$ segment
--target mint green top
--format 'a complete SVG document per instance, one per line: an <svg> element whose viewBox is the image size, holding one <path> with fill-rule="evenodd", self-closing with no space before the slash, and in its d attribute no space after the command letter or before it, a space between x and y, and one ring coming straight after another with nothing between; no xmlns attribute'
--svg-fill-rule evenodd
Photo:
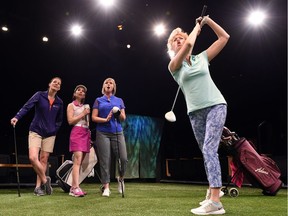
<svg viewBox="0 0 288 216"><path fill-rule="evenodd" d="M207 54L205 50L203 52L197 55L191 55L190 59L192 66L185 61L183 61L182 66L178 70L173 73L172 74L169 68L168 68L174 79L178 83L184 95L186 101L187 109L187 114L194 111L204 108L219 104L227 104L223 96L211 78L209 68L208 69L209 64Z"/></svg>

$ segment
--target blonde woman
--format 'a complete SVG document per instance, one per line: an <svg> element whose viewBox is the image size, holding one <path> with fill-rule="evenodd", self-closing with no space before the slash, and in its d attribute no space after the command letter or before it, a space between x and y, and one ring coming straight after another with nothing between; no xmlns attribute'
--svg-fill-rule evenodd
<svg viewBox="0 0 288 216"><path fill-rule="evenodd" d="M209 69L210 61L216 57L225 46L230 36L226 32L226 31L208 16L196 18L196 23L192 31L189 35L182 31L181 27L173 30L168 39L167 47L171 59L168 66L168 69L173 77L180 87L185 97L187 109L187 113L196 139L203 156L205 169L209 185L206 195L206 199L200 203L200 207L191 209L192 213L198 215L221 214L226 213L220 200L220 189L222 185L221 170L218 154L218 148L224 124L226 120L227 108L227 104L223 96L211 78ZM210 27L215 33L217 38L207 49L196 55L192 54L197 37L200 35L201 29L204 25Z"/></svg>
<svg viewBox="0 0 288 216"><path fill-rule="evenodd" d="M122 127L119 121L123 121L126 119L125 106L123 100L120 98L115 96L116 92L116 81L112 78L108 78L104 80L102 88L102 96L97 98L96 99L93 106L92 117L92 121L97 122L96 129L96 145L98 156L102 183L104 188L102 196L109 197L111 192L109 187L110 179L110 168L112 156L112 151L116 158L120 160L121 167L118 166L119 177L117 177L118 183L118 192L123 195L125 187L124 186L124 176L126 171L127 161L127 156L126 145Z"/></svg>

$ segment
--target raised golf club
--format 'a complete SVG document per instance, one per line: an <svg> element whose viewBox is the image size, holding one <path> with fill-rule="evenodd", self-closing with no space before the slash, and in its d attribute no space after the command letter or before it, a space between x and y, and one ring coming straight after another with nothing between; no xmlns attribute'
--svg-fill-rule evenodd
<svg viewBox="0 0 288 216"><path fill-rule="evenodd" d="M177 90L177 92L172 106L171 111L167 112L165 115L166 120L170 122L174 122L176 121L176 117L173 111L178 95L179 93L180 87L180 85ZM201 13L201 17L204 17L205 14L207 9L207 5L204 5Z"/></svg>

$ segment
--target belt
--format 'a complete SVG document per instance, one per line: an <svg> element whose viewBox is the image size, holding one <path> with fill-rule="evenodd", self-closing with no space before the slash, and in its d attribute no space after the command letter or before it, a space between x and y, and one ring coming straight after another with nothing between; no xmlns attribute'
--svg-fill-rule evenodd
<svg viewBox="0 0 288 216"><path fill-rule="evenodd" d="M86 128L90 128L86 125L84 125L79 123L73 126L76 126Z"/></svg>

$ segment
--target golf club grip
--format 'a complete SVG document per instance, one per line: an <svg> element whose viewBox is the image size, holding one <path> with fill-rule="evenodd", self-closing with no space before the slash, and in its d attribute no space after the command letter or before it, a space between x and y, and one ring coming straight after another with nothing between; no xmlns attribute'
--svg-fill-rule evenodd
<svg viewBox="0 0 288 216"><path fill-rule="evenodd" d="M204 5L201 13L201 17L204 17L206 13L207 7L207 5Z"/></svg>

